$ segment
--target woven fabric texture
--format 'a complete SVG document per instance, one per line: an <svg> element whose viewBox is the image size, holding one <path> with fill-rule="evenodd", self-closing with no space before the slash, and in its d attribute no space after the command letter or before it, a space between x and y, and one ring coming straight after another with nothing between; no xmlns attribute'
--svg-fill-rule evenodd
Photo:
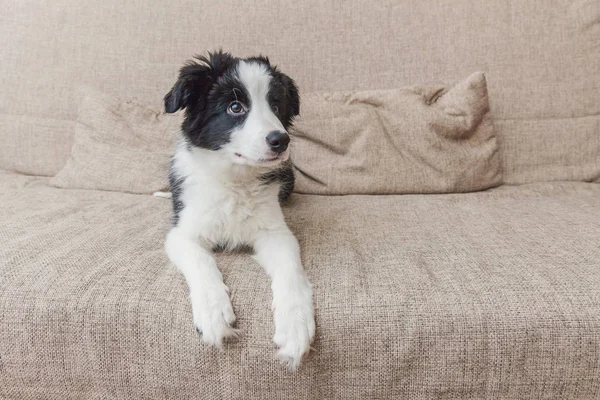
<svg viewBox="0 0 600 400"><path fill-rule="evenodd" d="M486 192L449 195L364 196L319 196L294 194L285 213L301 244L304 265L314 286L317 328L314 350L297 373L290 373L275 360L270 287L267 276L248 254L220 254L217 261L230 290L242 337L221 352L204 347L194 330L185 280L166 258L162 245L170 216L169 200L114 192L56 189L40 185L0 193L0 261L0 357L0 399L123 399L127 398L286 399L529 399L592 399L600 397L600 280L598 236L600 229L600 185L589 183L548 183L496 188Z"/></svg>
<svg viewBox="0 0 600 400"><path fill-rule="evenodd" d="M302 113L293 130L293 157L297 175L296 192L312 194L386 194L467 192L489 188L501 184L501 170L497 142L489 110L485 76L481 73L475 73L456 85L421 86L383 91L372 91L312 94L303 96Z"/></svg>

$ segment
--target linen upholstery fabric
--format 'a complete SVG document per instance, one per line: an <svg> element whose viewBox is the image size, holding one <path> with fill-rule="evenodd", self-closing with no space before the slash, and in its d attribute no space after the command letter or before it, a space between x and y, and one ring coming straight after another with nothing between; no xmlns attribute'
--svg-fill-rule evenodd
<svg viewBox="0 0 600 400"><path fill-rule="evenodd" d="M65 166L50 182L54 187L111 190L132 193L151 193L168 188L168 165L179 130L180 118L171 115L161 114L133 102L125 102L86 87L83 101L79 111L76 134L70 156Z"/></svg>
<svg viewBox="0 0 600 400"><path fill-rule="evenodd" d="M2 143L0 147L0 168L7 170L34 175L52 176L63 167L70 153L71 147L71 136L75 128L75 121L47 117L12 115L4 115L0 110L0 139Z"/></svg>
<svg viewBox="0 0 600 400"><path fill-rule="evenodd" d="M438 86L345 93L310 94L303 96L302 114L293 128L294 164L298 172L295 191L302 193L325 194L385 194L466 192L484 189L501 184L500 160L489 108L484 73L474 73L468 78L451 87Z"/></svg>
<svg viewBox="0 0 600 400"><path fill-rule="evenodd" d="M129 398L284 399L534 399L594 399L600 397L600 280L598 236L600 229L600 185L588 183L543 183L458 195L346 196L293 195L286 216L301 245L303 262L314 287L317 324L315 348L297 373L288 372L273 357L270 283L266 275L248 254L219 254L217 262L232 293L232 301L242 333L240 340L226 345L225 353L204 347L194 330L184 277L167 261L162 240L169 228L170 203L167 199L102 191L68 190L37 186L0 194L0 261L0 338L0 399L120 399Z"/></svg>
<svg viewBox="0 0 600 400"><path fill-rule="evenodd" d="M266 54L298 83L302 93L399 88L422 82L453 82L475 71L486 71L491 109L498 135L505 183L557 180L597 180L600 176L600 136L600 2L587 0L494 0L485 2L432 0L373 1L363 0L323 2L317 0L283 3L200 0L192 6L186 1L108 1L90 3L73 0L54 2L2 1L0 17L0 60L0 142L0 168L53 176L65 163L71 143L78 104L77 89L85 84L121 98L132 99L160 111L162 97L174 83L181 64L196 53L221 47L238 55ZM235 25L235 34L224 34L224 27ZM57 121L61 126L49 128L46 121Z"/></svg>

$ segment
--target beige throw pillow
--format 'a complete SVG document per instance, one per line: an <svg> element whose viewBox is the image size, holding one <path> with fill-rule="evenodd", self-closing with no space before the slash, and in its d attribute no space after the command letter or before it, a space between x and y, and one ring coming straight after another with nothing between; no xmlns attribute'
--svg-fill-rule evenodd
<svg viewBox="0 0 600 400"><path fill-rule="evenodd" d="M402 89L380 90L344 93L307 94L302 96L301 115L297 120L293 132L293 159L296 169L296 192L318 194L386 194L470 192L492 187L501 184L501 171L497 144L489 110L486 82L483 73L476 73L454 86L420 86Z"/></svg>
<svg viewBox="0 0 600 400"><path fill-rule="evenodd" d="M61 188L110 190L132 193L148 194L168 188L168 163L179 131L180 117L172 115L162 114L133 102L125 102L85 87L82 104L80 105L72 151L65 166L56 176L51 179L50 184Z"/></svg>
<svg viewBox="0 0 600 400"><path fill-rule="evenodd" d="M301 114L293 130L293 160L296 167L296 191L302 193L325 194L384 194L465 192L485 189L501 184L498 149L489 111L485 79L483 73L476 73L454 86L419 86L410 88L343 93L305 94L302 99ZM179 130L181 116L162 114L133 102L125 102L86 87L79 110L73 147L66 165L51 181L52 185L63 188L108 190L145 194L168 189L168 165Z"/></svg>

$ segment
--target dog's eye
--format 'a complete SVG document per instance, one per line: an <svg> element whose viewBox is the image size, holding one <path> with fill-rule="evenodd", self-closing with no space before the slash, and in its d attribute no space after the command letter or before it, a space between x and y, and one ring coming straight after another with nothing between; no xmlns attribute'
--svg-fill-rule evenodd
<svg viewBox="0 0 600 400"><path fill-rule="evenodd" d="M273 105L271 106L273 113L278 114L279 112L279 107L277 105Z"/></svg>
<svg viewBox="0 0 600 400"><path fill-rule="evenodd" d="M232 115L242 115L246 113L246 109L244 105L240 102L238 101L234 101L230 103L228 107L227 112Z"/></svg>

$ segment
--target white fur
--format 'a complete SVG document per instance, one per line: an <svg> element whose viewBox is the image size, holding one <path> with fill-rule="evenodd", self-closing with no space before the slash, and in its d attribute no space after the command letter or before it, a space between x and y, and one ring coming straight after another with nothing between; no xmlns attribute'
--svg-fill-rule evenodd
<svg viewBox="0 0 600 400"><path fill-rule="evenodd" d="M303 355L307 353L314 336L315 328L311 286L302 268L298 243L286 224L278 200L278 186L265 184L256 179L282 160L259 162L269 151L264 138L271 131L277 129L284 130L276 116L271 111L266 98L270 76L261 65L241 62L238 72L252 99L252 108L243 127L233 135L231 143L217 151L194 148L188 149L182 142L175 153L173 167L177 174L185 179L181 187L180 198L184 205L177 224L167 235L166 250L170 259L180 270L188 283L195 327L202 332L203 342L222 348L223 340L237 336L237 331L232 326L235 320L228 289L216 264L212 249L217 244L232 248L242 244L249 244L255 248L255 259L261 264L272 281L275 332L273 340L279 348L278 356L293 369L297 368ZM234 153L243 154L242 159Z"/></svg>
<svg viewBox="0 0 600 400"><path fill-rule="evenodd" d="M170 192L156 191L158 192L154 192L153 195L154 197L167 198L172 198L172 193Z"/></svg>

